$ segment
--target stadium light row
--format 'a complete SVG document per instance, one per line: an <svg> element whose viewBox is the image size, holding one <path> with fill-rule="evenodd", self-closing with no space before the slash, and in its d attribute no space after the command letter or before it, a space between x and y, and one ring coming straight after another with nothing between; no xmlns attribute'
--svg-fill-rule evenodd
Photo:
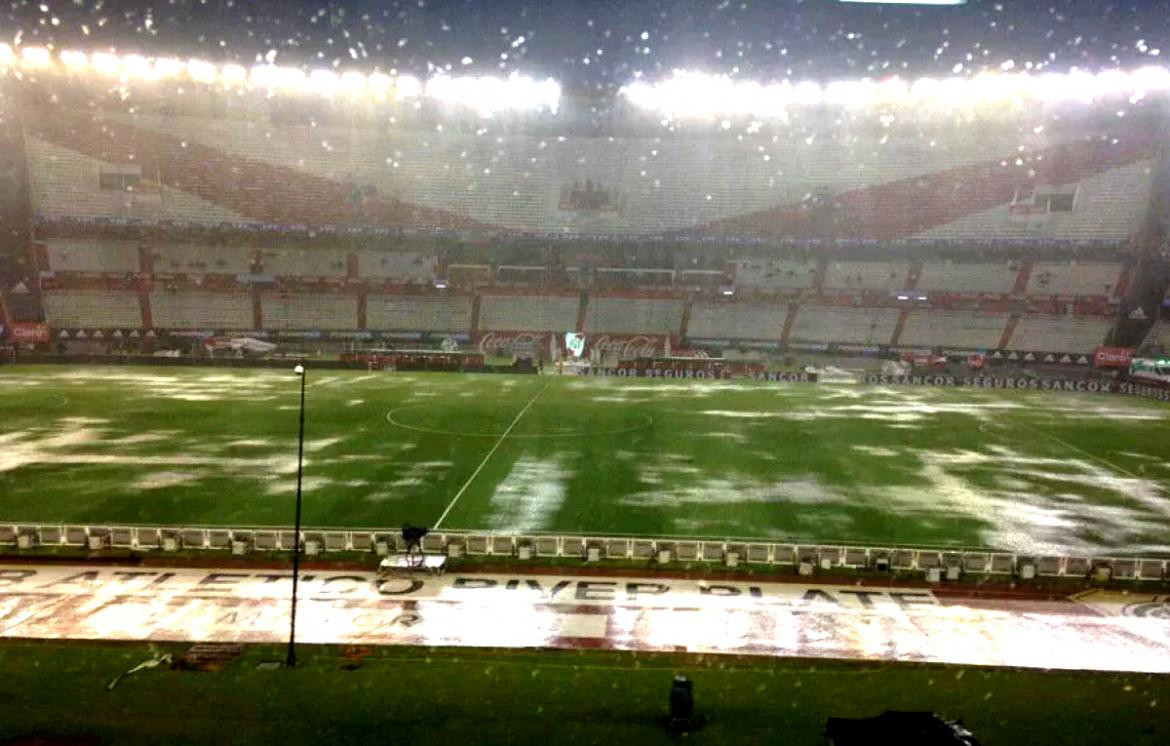
<svg viewBox="0 0 1170 746"><path fill-rule="evenodd" d="M843 80L823 85L811 81L795 82L787 80L770 84L677 69L670 78L656 82L635 81L620 91L634 105L671 119L708 119L721 116L752 116L764 118L783 118L794 109L825 106L850 110L906 108L952 110L1021 106L1030 103L1090 103L1113 100L1128 100L1129 104L1170 91L1170 70L1154 65L1130 71L1115 69L1094 73L1075 69L1067 73L1009 72L1015 64L1005 62L998 71L984 71L969 77L920 78L912 82L900 78Z"/></svg>
<svg viewBox="0 0 1170 746"><path fill-rule="evenodd" d="M1159 66L1091 72L1075 69L1066 73L1016 72L1010 60L991 71L939 79L926 77L911 81L899 78L842 80L823 84L811 81L766 83L679 69L668 78L655 82L637 80L622 88L620 93L633 105L669 119L709 119L738 115L783 120L790 111L815 107L830 107L851 110L906 108L952 110L1022 106L1029 103L1087 103L1124 99L1132 103L1170 91L1170 70ZM0 70L41 70L77 74L92 74L126 83L186 80L227 89L343 97L380 102L417 102L424 98L447 104L470 107L485 115L508 111L547 111L555 114L560 108L561 86L554 78L540 80L515 72L506 77L437 74L425 81L407 74L298 68L265 63L248 68L234 63L217 64L201 60L68 50L57 51L35 46L14 47L0 42Z"/></svg>
<svg viewBox="0 0 1170 746"><path fill-rule="evenodd" d="M49 71L76 74L93 74L128 84L137 82L188 81L211 86L218 85L227 90L257 90L269 93L314 94L328 97L343 96L358 100L406 102L428 98L439 102L470 107L486 115L506 111L558 111L561 93L560 84L551 78L540 80L515 72L506 77L478 76L451 76L440 72L426 81L410 75L323 69L310 70L267 63L248 68L234 63L218 64L200 60L67 50L55 53L44 47L22 46L17 49L0 42L0 70Z"/></svg>

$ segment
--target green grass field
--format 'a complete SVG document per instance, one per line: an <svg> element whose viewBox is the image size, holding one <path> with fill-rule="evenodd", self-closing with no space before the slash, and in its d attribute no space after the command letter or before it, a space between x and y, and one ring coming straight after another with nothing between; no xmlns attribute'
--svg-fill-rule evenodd
<svg viewBox="0 0 1170 746"><path fill-rule="evenodd" d="M1118 396L1067 393L517 376L310 371L308 389L304 521L310 526L391 527L410 522L455 529L738 537L805 542L988 546L1009 551L1139 553L1170 552L1170 407ZM288 525L293 518L298 381L291 371L190 368L24 367L0 367L0 521L224 525Z"/></svg>
<svg viewBox="0 0 1170 746"><path fill-rule="evenodd" d="M261 670L257 664L284 659L280 646L254 646L222 672L180 672L160 667L126 677L110 692L106 683L152 655L146 644L6 641L0 647L0 737L95 738L104 743L551 743L564 744L770 743L821 744L826 717L870 717L886 709L925 710L963 719L984 744L1165 744L1170 735L1164 704L1170 696L1170 677L1135 674L1091 674L905 664L872 664L664 654L456 649L378 648L356 662L335 647L300 645L298 669ZM701 728L684 739L669 737L662 724L671 677L678 671L693 680ZM181 657L187 647L167 644L152 647Z"/></svg>

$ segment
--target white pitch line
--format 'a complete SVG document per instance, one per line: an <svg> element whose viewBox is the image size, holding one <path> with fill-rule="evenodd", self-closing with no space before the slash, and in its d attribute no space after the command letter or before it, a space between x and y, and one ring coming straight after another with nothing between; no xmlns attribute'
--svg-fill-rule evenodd
<svg viewBox="0 0 1170 746"><path fill-rule="evenodd" d="M1102 457L1098 456L1041 429L1024 422L1016 421L1008 425L992 422L984 423L979 426L980 431L987 432L983 429L985 425L1005 427L1019 427L1056 443L1089 459L1132 478L1141 479L1142 477ZM952 390L946 389L939 389L949 393L957 393Z"/></svg>
<svg viewBox="0 0 1170 746"><path fill-rule="evenodd" d="M475 470L456 494L432 528L438 529L447 516L470 485L478 475L510 433L528 410L545 391L551 383L546 383L526 404L515 417L483 459Z"/></svg>
<svg viewBox="0 0 1170 746"><path fill-rule="evenodd" d="M1052 441L1084 456L1098 463L1132 478L1139 479L1142 477L1106 459L1089 452L1058 437L1026 423L1018 422L1015 424Z"/></svg>

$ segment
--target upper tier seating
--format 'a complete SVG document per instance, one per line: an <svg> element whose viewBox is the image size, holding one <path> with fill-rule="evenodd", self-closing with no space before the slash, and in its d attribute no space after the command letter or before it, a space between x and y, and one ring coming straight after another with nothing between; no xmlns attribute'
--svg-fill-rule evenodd
<svg viewBox="0 0 1170 746"><path fill-rule="evenodd" d="M71 128L66 143L50 143L35 136L26 137L26 157L28 165L30 199L35 214L42 217L87 218L112 218L136 220L164 219L206 224L240 220L242 216L228 208L177 189L160 187L153 181L158 177L129 163L117 164L104 163L74 150L79 138L91 138L81 147L105 149L109 134ZM141 179L135 188L102 189L103 176L114 176L131 173Z"/></svg>
<svg viewBox="0 0 1170 746"><path fill-rule="evenodd" d="M460 295L438 295L430 296L369 294L367 302L367 328L371 330L394 331L469 332L471 325L472 297Z"/></svg>
<svg viewBox="0 0 1170 746"><path fill-rule="evenodd" d="M263 325L265 329L278 330L354 330L358 328L356 296L346 294L308 293L264 293L262 297Z"/></svg>
<svg viewBox="0 0 1170 746"><path fill-rule="evenodd" d="M899 341L899 346L956 349L997 349L1010 315L1000 313L954 312L920 309L909 314Z"/></svg>
<svg viewBox="0 0 1170 746"><path fill-rule="evenodd" d="M770 340L780 340L788 310L786 306L763 306L727 303L707 303L696 301L692 307L686 336L693 338Z"/></svg>
<svg viewBox="0 0 1170 746"><path fill-rule="evenodd" d="M1112 296L1123 266L1116 263L1073 263L1037 263L1033 266L1027 292L1031 295L1087 296Z"/></svg>
<svg viewBox="0 0 1170 746"><path fill-rule="evenodd" d="M510 296L482 295L481 299L479 329L487 331L551 331L562 332L575 330L580 300L578 296Z"/></svg>
<svg viewBox="0 0 1170 746"><path fill-rule="evenodd" d="M137 273L140 268L138 245L132 242L96 239L55 238L45 241L50 270L58 272L113 273Z"/></svg>
<svg viewBox="0 0 1170 746"><path fill-rule="evenodd" d="M889 344L899 316L898 309L833 307L802 304L796 311L796 318L789 335L788 342L829 343L867 345L882 345Z"/></svg>
<svg viewBox="0 0 1170 746"><path fill-rule="evenodd" d="M1143 343L1144 346L1160 348L1164 350L1170 351L1170 320L1163 319L1155 323L1151 328L1146 338Z"/></svg>
<svg viewBox="0 0 1170 746"><path fill-rule="evenodd" d="M812 287L816 275L817 265L815 261L760 260L740 260L735 263L735 285L740 288L770 290Z"/></svg>
<svg viewBox="0 0 1170 746"><path fill-rule="evenodd" d="M924 292L939 291L965 293L1008 294L1012 291L1020 271L1019 262L977 263L961 263L949 262L924 262L916 289Z"/></svg>
<svg viewBox="0 0 1170 746"><path fill-rule="evenodd" d="M155 290L150 296L153 326L157 329L232 329L253 329L252 298L250 292L223 292Z"/></svg>
<svg viewBox="0 0 1170 746"><path fill-rule="evenodd" d="M589 301L586 313L585 330L591 333L636 333L641 334L678 333L681 323L683 301L672 299L653 299L602 297L592 296Z"/></svg>
<svg viewBox="0 0 1170 746"><path fill-rule="evenodd" d="M1089 353L1097 346L1101 345L1113 324L1112 320L1099 318L1080 318L1064 316L1026 316L1021 318L1008 345L1012 349L1026 351L1080 353Z"/></svg>
<svg viewBox="0 0 1170 746"><path fill-rule="evenodd" d="M824 288L841 289L858 289L894 291L904 289L910 267L909 262L872 262L828 261L824 284Z"/></svg>
<svg viewBox="0 0 1170 746"><path fill-rule="evenodd" d="M425 283L432 282L437 273L438 258L434 255L417 252L363 250L357 252L359 276L363 278L390 279L403 282Z"/></svg>
<svg viewBox="0 0 1170 746"><path fill-rule="evenodd" d="M237 275L251 272L254 249L230 246L166 243L152 244L153 266L154 274L218 274Z"/></svg>
<svg viewBox="0 0 1170 746"><path fill-rule="evenodd" d="M143 325L140 303L137 294L131 291L87 290L57 290L43 292L42 297L48 322L55 328L108 329L141 329Z"/></svg>
<svg viewBox="0 0 1170 746"><path fill-rule="evenodd" d="M347 272L347 252L343 251L314 248L306 249L281 248L262 251L263 270L265 274L281 277L345 277Z"/></svg>

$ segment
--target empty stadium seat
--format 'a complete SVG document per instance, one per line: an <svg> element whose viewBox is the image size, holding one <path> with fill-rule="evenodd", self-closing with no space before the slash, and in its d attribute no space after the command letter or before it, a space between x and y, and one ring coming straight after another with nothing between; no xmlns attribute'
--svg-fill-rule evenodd
<svg viewBox="0 0 1170 746"><path fill-rule="evenodd" d="M904 289L910 268L910 263L902 261L894 262L870 262L828 261L823 287L836 289L840 288L878 290L899 290Z"/></svg>
<svg viewBox="0 0 1170 746"><path fill-rule="evenodd" d="M819 306L803 304L796 311L795 321L789 335L788 342L882 345L890 343L900 313L897 309L883 308L859 308Z"/></svg>
<svg viewBox="0 0 1170 746"><path fill-rule="evenodd" d="M904 347L941 347L949 349L994 349L998 347L1009 318L1006 313L990 313L929 310L919 309L909 314L898 344Z"/></svg>
<svg viewBox="0 0 1170 746"><path fill-rule="evenodd" d="M471 324L471 312L472 300L470 296L454 295L392 295L370 294L367 301L367 328L371 330L392 331L469 332Z"/></svg>
<svg viewBox="0 0 1170 746"><path fill-rule="evenodd" d="M399 252L365 250L357 252L359 276L365 278L384 278L404 282L427 283L433 281L437 273L438 258L434 255L417 252Z"/></svg>
<svg viewBox="0 0 1170 746"><path fill-rule="evenodd" d="M818 264L814 261L754 260L743 260L735 263L735 283L737 287L748 289L764 289L805 288L812 287Z"/></svg>
<svg viewBox="0 0 1170 746"><path fill-rule="evenodd" d="M54 327L61 328L138 329L144 327L137 293L130 291L87 290L60 290L43 292L42 297L48 322Z"/></svg>
<svg viewBox="0 0 1170 746"><path fill-rule="evenodd" d="M538 296L486 295L481 296L479 328L486 331L571 331L576 329L580 300L578 295L564 296Z"/></svg>
<svg viewBox="0 0 1170 746"><path fill-rule="evenodd" d="M1040 351L1078 353L1089 353L1097 346L1102 344L1113 324L1113 320L1100 318L1080 318L1065 316L1024 316L1018 323L1008 345L1012 349L1028 351Z"/></svg>
<svg viewBox="0 0 1170 746"><path fill-rule="evenodd" d="M591 297L586 311L585 330L594 333L635 333L639 334L678 333L681 323L684 301L673 299L655 299L600 297Z"/></svg>
<svg viewBox="0 0 1170 746"><path fill-rule="evenodd" d="M233 292L176 291L155 290L150 296L153 326L157 329L253 329L252 294L239 291Z"/></svg>
<svg viewBox="0 0 1170 746"><path fill-rule="evenodd" d="M265 293L262 298L263 323L265 329L278 330L353 330L358 328L357 317L357 298L349 294L301 293Z"/></svg>
<svg viewBox="0 0 1170 746"><path fill-rule="evenodd" d="M111 218L145 220L163 219L201 223L237 222L245 219L243 215L221 204L203 199L178 189L154 187L147 189L152 174L137 172L147 182L137 191L109 190L101 188L101 174L105 171L135 172L134 163L108 164L70 148L75 142L51 142L31 134L26 139L26 157L28 165L30 199L35 215L51 218ZM89 138L100 143L101 131L79 131L73 133L74 138Z"/></svg>
<svg viewBox="0 0 1170 746"><path fill-rule="evenodd" d="M923 292L938 291L965 293L1007 294L1012 291L1020 271L1020 263L1015 261L1007 262L985 263L938 262L928 261L923 263L916 289Z"/></svg>
<svg viewBox="0 0 1170 746"><path fill-rule="evenodd" d="M546 135L520 127L498 141L454 126L437 137L429 126L397 126L388 131L383 124L274 122L266 113L249 118L242 109L230 117L136 113L132 122L114 116L94 120L88 112L60 109L61 125L33 120L27 148L34 211L41 216L310 225L367 223L416 230L468 227L554 234L659 234L690 230L706 235L953 239L1056 239L1081 242L1122 242L1139 228L1148 205L1153 154L1143 158L1140 146L1111 153L1087 144L1109 130L1086 126L1076 142L1061 144L1047 134L1026 138L1034 153L1070 159L1076 181L1060 188L1075 197L1070 210L1022 217L1012 212L1006 193L1000 203L980 208L959 202L973 191L969 182L987 177L983 167L1017 155L1020 144L1020 117L982 120L979 127L922 126L856 132L846 139L793 128L778 128L768 144L749 148L743 138L721 133L675 139L643 136ZM127 141L160 152L169 164L169 184L159 187L160 173L128 156ZM144 182L137 192L100 189L100 174L110 168L134 174ZM809 279L784 273L759 285L747 278L743 287L805 287ZM917 180L937 188L926 201Z"/></svg>
<svg viewBox="0 0 1170 746"><path fill-rule="evenodd" d="M283 248L262 251L263 270L265 274L281 277L344 277L347 273L347 252L320 248L300 249Z"/></svg>
<svg viewBox="0 0 1170 746"><path fill-rule="evenodd" d="M1033 266L1027 292L1033 295L1085 296L1112 296L1123 266L1116 263L1072 263L1037 263Z"/></svg>
<svg viewBox="0 0 1170 746"><path fill-rule="evenodd" d="M46 240L46 253L49 259L49 269L58 272L113 273L137 273L140 269L138 245L133 242L98 239L70 238L56 238Z"/></svg>
<svg viewBox="0 0 1170 746"><path fill-rule="evenodd" d="M768 340L780 340L788 310L786 306L761 306L744 304L695 302L692 306L686 336L694 338Z"/></svg>
<svg viewBox="0 0 1170 746"><path fill-rule="evenodd" d="M160 242L151 246L154 274L220 274L233 275L250 272L252 268L252 260L255 250L247 247L223 246L164 242Z"/></svg>
<svg viewBox="0 0 1170 746"><path fill-rule="evenodd" d="M1165 350L1170 350L1170 321L1162 320L1157 322L1151 327L1143 344L1146 346L1161 348Z"/></svg>

